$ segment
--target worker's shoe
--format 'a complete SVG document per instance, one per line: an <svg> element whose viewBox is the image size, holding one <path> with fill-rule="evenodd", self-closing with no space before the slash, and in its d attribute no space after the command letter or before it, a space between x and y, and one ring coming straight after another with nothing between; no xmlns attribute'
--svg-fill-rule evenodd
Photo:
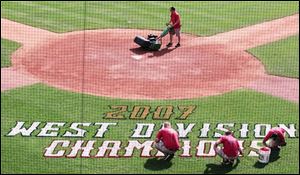
<svg viewBox="0 0 300 175"><path fill-rule="evenodd" d="M166 47L170 47L174 44L172 43L171 42L167 44Z"/></svg>
<svg viewBox="0 0 300 175"><path fill-rule="evenodd" d="M234 162L234 160L224 159L223 160L222 165L225 166L233 166Z"/></svg>
<svg viewBox="0 0 300 175"><path fill-rule="evenodd" d="M178 44L175 46L175 48L180 47L180 43L176 43Z"/></svg>
<svg viewBox="0 0 300 175"><path fill-rule="evenodd" d="M165 156L163 160L168 161L168 162L172 160L174 158L174 154L169 154Z"/></svg>

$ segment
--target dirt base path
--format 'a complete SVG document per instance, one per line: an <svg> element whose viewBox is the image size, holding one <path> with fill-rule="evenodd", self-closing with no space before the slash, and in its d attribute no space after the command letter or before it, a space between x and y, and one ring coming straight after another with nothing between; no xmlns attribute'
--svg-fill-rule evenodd
<svg viewBox="0 0 300 175"><path fill-rule="evenodd" d="M40 82L39 80L32 77L31 75L22 73L14 68L1 68L1 91L4 91L19 87L21 87L34 84Z"/></svg>
<svg viewBox="0 0 300 175"><path fill-rule="evenodd" d="M57 34L44 30L36 28L26 25L5 19L1 19L1 38L8 39L22 44L22 47L17 50L14 54L16 58L19 54L23 55L26 50L30 50L31 48L38 47L41 43L46 42L50 39L57 36ZM19 87L25 86L37 83L42 81L35 78L31 75L23 71L22 67L17 67L13 62L13 67L9 68L1 68L1 91L4 91ZM36 35L38 37L32 37Z"/></svg>
<svg viewBox="0 0 300 175"><path fill-rule="evenodd" d="M290 36L295 35L299 33L299 14L293 14L295 15L285 17L262 23L238 29L208 37L200 37L192 41L190 45L198 45L211 43L215 44L216 43L222 44L227 46L231 49L240 50L247 50L262 45L282 39L286 38Z"/></svg>
<svg viewBox="0 0 300 175"><path fill-rule="evenodd" d="M182 48L163 48L157 52L146 52L133 43L133 39L137 34L144 36L150 33L160 34L159 31L124 29L108 29L66 33L58 35L44 30L34 28L7 20L1 19L1 37L19 42L24 45L12 55L13 69L3 69L2 79L6 84L2 91L38 82L42 82L55 87L67 90L101 96L131 99L183 99L222 94L239 88L248 88L293 101L298 102L298 97L294 92L299 92L298 79L288 79L266 75L263 65L254 57L244 51L246 49L287 37L298 33L298 14L291 16L209 37L199 37L183 34ZM37 37L28 38L33 32ZM16 81L19 77L25 82Z"/></svg>
<svg viewBox="0 0 300 175"><path fill-rule="evenodd" d="M208 37L200 37L193 40L188 47L192 46L196 46L208 44L218 44L225 45L230 51L236 50L245 51L252 48L282 39L286 38L293 35L299 34L299 14L295 14L290 16L254 25L248 27L242 28ZM296 102L299 102L299 79L287 78L285 77L271 76L264 73L256 80L242 87L276 96Z"/></svg>
<svg viewBox="0 0 300 175"><path fill-rule="evenodd" d="M289 99L291 101L298 102L299 100L299 80L297 79L274 76L265 75L267 76L262 77L256 81L251 83L244 87L247 88L252 89L261 92L265 93L285 99Z"/></svg>
<svg viewBox="0 0 300 175"><path fill-rule="evenodd" d="M44 30L26 25L12 21L5 19L1 19L1 38L5 38L22 44L24 48L25 47L34 46L41 44L44 41L52 38L53 37L57 36L57 34Z"/></svg>

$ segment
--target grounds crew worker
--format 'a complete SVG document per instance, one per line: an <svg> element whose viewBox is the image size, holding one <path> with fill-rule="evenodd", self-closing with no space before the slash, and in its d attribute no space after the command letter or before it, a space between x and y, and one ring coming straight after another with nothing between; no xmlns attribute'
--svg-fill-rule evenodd
<svg viewBox="0 0 300 175"><path fill-rule="evenodd" d="M173 36L175 33L178 38L178 42L176 46L174 47L179 47L180 45L180 38L181 40L180 33L181 27L180 16L179 14L174 7L171 7L170 10L171 14L169 23L167 23L167 25L171 25L172 27L169 33L170 35L170 41L167 45L167 47L171 47L173 44Z"/></svg>
<svg viewBox="0 0 300 175"><path fill-rule="evenodd" d="M171 124L169 122L165 122L163 125L163 129L160 130L157 135L155 142L156 142L155 145L156 149L160 151L165 155L164 160L169 161L173 158L176 151L179 150L180 145L179 144L179 138L178 134L175 130L171 128Z"/></svg>
<svg viewBox="0 0 300 175"><path fill-rule="evenodd" d="M218 140L214 146L214 151L215 149L216 154L223 158L223 164L232 166L233 165L235 160L239 158L238 157L240 154L243 155L243 153L241 149L237 139L234 137L232 132L230 131L226 131L224 135ZM217 147L221 144L224 146L221 148Z"/></svg>
<svg viewBox="0 0 300 175"><path fill-rule="evenodd" d="M285 137L285 130L281 128L277 127L273 128L268 132L263 141L264 146L266 146L273 149L279 149L283 146L286 146Z"/></svg>

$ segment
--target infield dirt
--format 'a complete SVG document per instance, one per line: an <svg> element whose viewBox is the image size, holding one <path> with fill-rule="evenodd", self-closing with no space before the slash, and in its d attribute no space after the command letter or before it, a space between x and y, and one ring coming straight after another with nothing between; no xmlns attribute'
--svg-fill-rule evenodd
<svg viewBox="0 0 300 175"><path fill-rule="evenodd" d="M58 88L100 96L131 99L183 99L222 94L239 88L249 88L293 101L298 102L299 80L281 77L270 76L265 73L264 66L252 55L245 51L247 49L278 40L299 33L299 14L291 16L208 37L200 37L184 34L181 48L164 48L156 52L146 52L133 43L133 38L137 35L145 36L150 33L160 34L159 31L128 29L114 29L88 30L61 34L57 34L10 21L5 19L1 19L1 37L22 43L22 47L15 52L12 56L13 70L18 73L6 73L4 68L1 80L1 91L21 86L23 83L15 83L17 78L23 77L25 86L39 81ZM29 33L34 33L36 37L27 38ZM163 42L167 43L168 37Z"/></svg>

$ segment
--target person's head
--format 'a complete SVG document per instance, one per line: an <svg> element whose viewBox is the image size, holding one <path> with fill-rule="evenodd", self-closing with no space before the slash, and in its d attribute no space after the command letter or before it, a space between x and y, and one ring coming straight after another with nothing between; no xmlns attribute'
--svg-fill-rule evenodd
<svg viewBox="0 0 300 175"><path fill-rule="evenodd" d="M229 130L225 132L225 134L226 136L233 135L233 132Z"/></svg>
<svg viewBox="0 0 300 175"><path fill-rule="evenodd" d="M163 125L164 128L171 128L171 123L169 122L164 122Z"/></svg>
<svg viewBox="0 0 300 175"><path fill-rule="evenodd" d="M176 11L175 7L170 7L170 12L172 13Z"/></svg>
<svg viewBox="0 0 300 175"><path fill-rule="evenodd" d="M270 138L274 140L275 140L279 137L278 136L277 134L273 134Z"/></svg>

